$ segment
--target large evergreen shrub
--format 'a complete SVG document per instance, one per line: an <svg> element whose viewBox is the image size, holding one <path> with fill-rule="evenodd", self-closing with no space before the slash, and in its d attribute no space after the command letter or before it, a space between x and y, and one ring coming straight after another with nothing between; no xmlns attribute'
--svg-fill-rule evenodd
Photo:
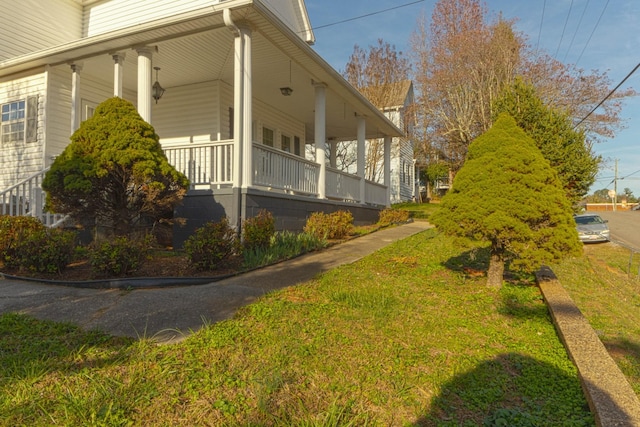
<svg viewBox="0 0 640 427"><path fill-rule="evenodd" d="M116 235L127 235L144 225L172 218L174 208L181 200L188 186L187 178L170 165L159 143L159 138L151 125L144 121L130 102L114 96L100 104L91 118L83 122L78 130L71 136L71 142L52 165L43 182L43 188L47 193L47 208L54 212L69 214L78 221L96 219L101 226L111 230Z"/></svg>
<svg viewBox="0 0 640 427"><path fill-rule="evenodd" d="M467 160L456 176L451 189L443 198L440 209L431 216L430 220L440 230L447 234L489 242L491 254L488 277L488 284L495 286L501 286L505 262L510 262L510 269L530 272L547 263L551 263L569 255L580 254L581 248L572 214L571 206L556 172L536 147L534 142L516 124L514 119L506 113L500 115L491 129L479 137L470 145Z"/></svg>

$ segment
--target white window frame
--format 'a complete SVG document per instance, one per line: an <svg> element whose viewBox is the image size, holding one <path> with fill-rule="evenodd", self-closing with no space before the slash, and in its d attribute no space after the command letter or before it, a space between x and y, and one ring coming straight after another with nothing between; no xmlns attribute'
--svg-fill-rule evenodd
<svg viewBox="0 0 640 427"><path fill-rule="evenodd" d="M25 142L33 142L37 141L37 126L38 112L37 108L38 100L38 96L30 96L13 100L0 104L0 142L4 144L6 143ZM11 107L15 105L15 109Z"/></svg>
<svg viewBox="0 0 640 427"><path fill-rule="evenodd" d="M288 135L284 134L281 134L281 150L290 153L292 152L292 137Z"/></svg>
<svg viewBox="0 0 640 427"><path fill-rule="evenodd" d="M83 99L81 101L82 117L82 121L85 121L92 117L95 112L95 110L98 105L98 103L89 100Z"/></svg>
<svg viewBox="0 0 640 427"><path fill-rule="evenodd" d="M267 146L274 147L276 131L274 129L264 126L262 126L262 143ZM265 137L269 136L265 133L270 132L270 141Z"/></svg>

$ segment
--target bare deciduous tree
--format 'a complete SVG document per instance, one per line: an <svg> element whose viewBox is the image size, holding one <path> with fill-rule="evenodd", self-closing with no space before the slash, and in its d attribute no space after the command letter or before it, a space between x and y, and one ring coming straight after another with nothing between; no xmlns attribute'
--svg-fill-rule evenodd
<svg viewBox="0 0 640 427"><path fill-rule="evenodd" d="M536 88L537 96L549 106L567 113L577 123L589 113L610 91L611 82L605 73L595 71L588 73L571 65L564 64L545 54L541 54L527 45L525 38L514 30L514 22L499 17L491 22L487 19L487 11L478 0L439 0L434 7L430 22L424 16L418 20L417 29L411 40L416 74L414 78L418 95L417 100L421 147L425 159L433 152L443 153L453 170L459 169L465 160L468 146L471 141L491 127L494 102L504 89L512 84L517 75L521 75ZM628 89L617 93L606 101L599 109L580 125L580 130L584 130L589 147L600 138L612 136L621 126L621 100L636 93Z"/></svg>
<svg viewBox="0 0 640 427"><path fill-rule="evenodd" d="M401 106L404 102L407 87L404 83L408 81L410 66L409 60L400 52L396 51L395 47L379 38L377 46L370 46L368 52L356 45L343 74L345 78L373 104L382 111ZM365 177L370 180L375 181L380 179L382 175L383 156L384 152L383 148L384 144L382 139L367 140L366 151ZM396 124L402 127L402 122Z"/></svg>

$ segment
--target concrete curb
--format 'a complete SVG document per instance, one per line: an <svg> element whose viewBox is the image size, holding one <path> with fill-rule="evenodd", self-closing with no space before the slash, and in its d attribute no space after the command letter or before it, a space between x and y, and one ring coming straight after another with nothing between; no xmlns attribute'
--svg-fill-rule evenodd
<svg viewBox="0 0 640 427"><path fill-rule="evenodd" d="M550 312L557 331L570 357L577 367L582 387L598 426L640 426L640 401L627 380L611 357L598 337L550 268L542 267L536 274L537 281Z"/></svg>

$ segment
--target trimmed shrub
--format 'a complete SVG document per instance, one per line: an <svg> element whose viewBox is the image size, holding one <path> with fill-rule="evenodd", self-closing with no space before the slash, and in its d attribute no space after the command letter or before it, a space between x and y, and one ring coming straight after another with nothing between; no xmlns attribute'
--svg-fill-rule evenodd
<svg viewBox="0 0 640 427"><path fill-rule="evenodd" d="M258 215L254 217L246 219L243 223L242 227L243 229L242 241L244 250L254 250L268 248L270 244L271 240L275 233L275 220L271 212L263 209L259 211Z"/></svg>
<svg viewBox="0 0 640 427"><path fill-rule="evenodd" d="M89 253L89 261L94 275L99 276L125 276L137 270L146 258L151 247L151 238L147 237L140 239L131 239L125 236L122 236L96 245Z"/></svg>
<svg viewBox="0 0 640 427"><path fill-rule="evenodd" d="M35 217L25 216L16 216L2 215L0 218L0 256L4 262L7 251L13 251L16 245L35 233L45 230L46 228L42 222Z"/></svg>
<svg viewBox="0 0 640 427"><path fill-rule="evenodd" d="M409 219L409 212L405 210L399 209L385 209L380 211L378 224L383 226L387 226L393 224L397 224L406 223Z"/></svg>
<svg viewBox="0 0 640 427"><path fill-rule="evenodd" d="M43 273L59 273L66 268L73 256L76 238L75 232L52 229L47 229L44 225L42 229L24 232L21 237L8 248L3 251L2 260L7 268Z"/></svg>
<svg viewBox="0 0 640 427"><path fill-rule="evenodd" d="M341 239L347 237L353 230L353 217L350 211L337 211L330 214L326 214L321 212L315 212L308 218L304 228L304 232L312 235L320 239Z"/></svg>
<svg viewBox="0 0 640 427"><path fill-rule="evenodd" d="M209 222L199 229L185 241L184 248L190 263L196 268L200 270L213 270L220 266L222 262L229 259L240 251L240 244L236 232L229 225L228 220L225 216L220 222Z"/></svg>

